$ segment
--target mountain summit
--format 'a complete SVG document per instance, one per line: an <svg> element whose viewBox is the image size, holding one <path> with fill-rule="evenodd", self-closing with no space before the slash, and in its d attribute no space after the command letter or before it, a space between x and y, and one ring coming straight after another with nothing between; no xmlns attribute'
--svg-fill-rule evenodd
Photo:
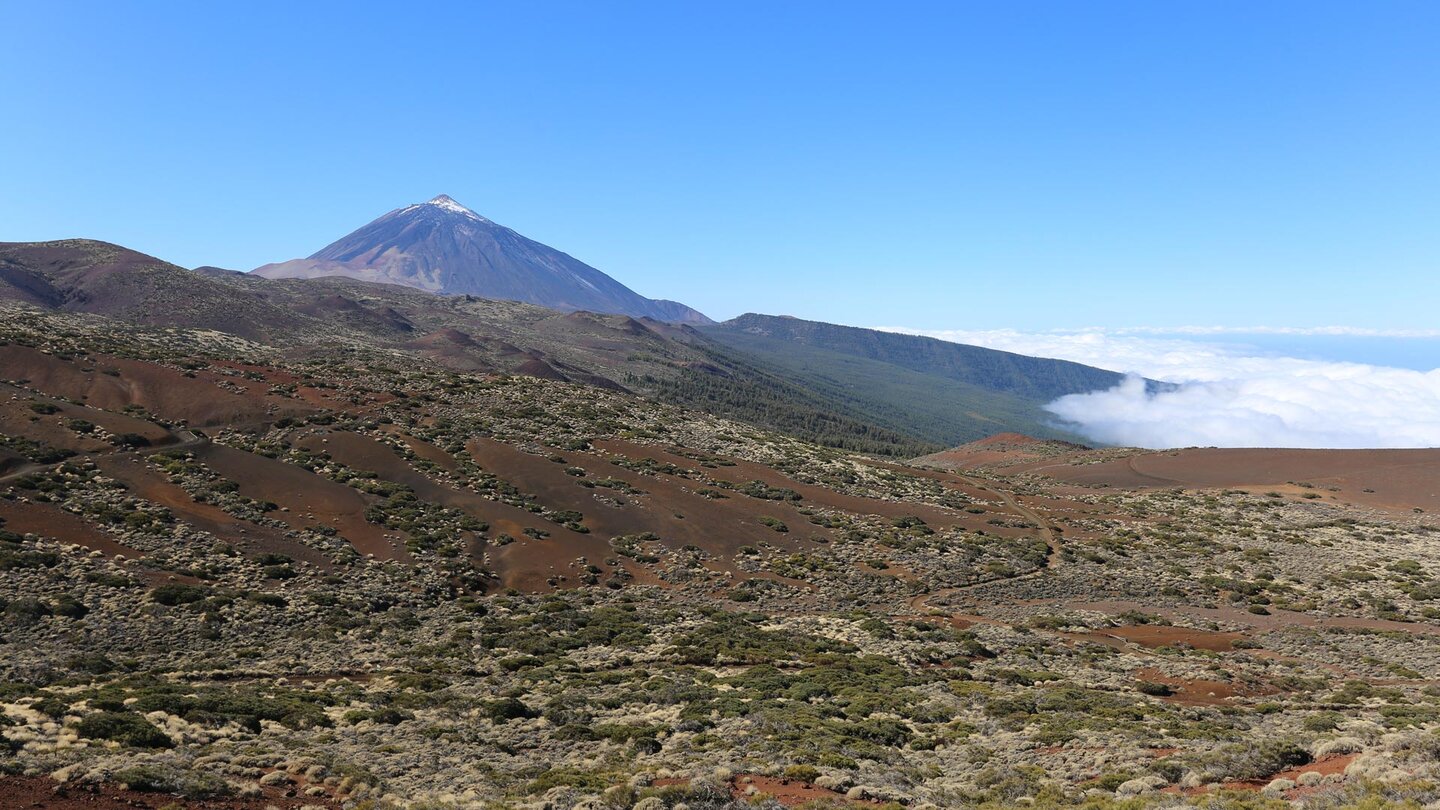
<svg viewBox="0 0 1440 810"><path fill-rule="evenodd" d="M526 302L560 310L582 310L646 317L669 322L710 323L704 315L680 303L645 298L597 269L483 217L443 193L426 202L395 209L306 258L265 265L252 272L265 278L305 278L343 276L360 280L409 286L440 294L464 294Z"/></svg>

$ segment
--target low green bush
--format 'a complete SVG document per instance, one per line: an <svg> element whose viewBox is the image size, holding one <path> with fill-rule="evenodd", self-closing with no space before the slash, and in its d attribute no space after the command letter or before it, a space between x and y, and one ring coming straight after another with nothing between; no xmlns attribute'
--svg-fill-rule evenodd
<svg viewBox="0 0 1440 810"><path fill-rule="evenodd" d="M129 712L102 711L86 715L76 726L77 732L84 738L110 740L129 746L143 748L171 748L173 744L169 737L143 717Z"/></svg>

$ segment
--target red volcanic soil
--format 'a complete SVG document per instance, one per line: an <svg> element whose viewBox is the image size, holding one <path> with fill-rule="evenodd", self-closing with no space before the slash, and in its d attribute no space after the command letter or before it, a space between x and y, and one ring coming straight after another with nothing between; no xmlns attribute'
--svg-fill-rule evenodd
<svg viewBox="0 0 1440 810"><path fill-rule="evenodd" d="M1094 632L1098 635L1110 636L1151 648L1184 644L1194 648L1216 652L1223 652L1235 649L1234 643L1245 638L1244 634L1201 630L1181 627L1158 625L1137 625L1108 628Z"/></svg>
<svg viewBox="0 0 1440 810"><path fill-rule="evenodd" d="M73 543L111 555L123 554L131 558L140 557L142 553L123 545L97 527L77 516L50 504L0 499L0 517L6 530L21 534L33 534L65 543Z"/></svg>
<svg viewBox="0 0 1440 810"><path fill-rule="evenodd" d="M734 777L730 786L732 797L736 799L744 799L747 795L747 789L753 786L758 793L768 794L785 807L797 807L813 802L839 803L860 806L881 804L872 800L847 800L843 794L802 781L750 774L741 774Z"/></svg>
<svg viewBox="0 0 1440 810"><path fill-rule="evenodd" d="M722 459L734 465L702 470L712 478L738 484L759 480L770 486L793 489L803 497L801 502L858 514L872 514L887 517L919 516L933 527L947 528L961 522L954 512L938 507L910 502L889 501L842 494L825 488L798 482L771 468L757 463L727 457ZM700 467L700 462L657 446L645 445L618 439L607 439L594 442L598 448L634 459L652 458L658 461L672 463L679 467L695 469ZM918 471L904 470L911 474Z"/></svg>
<svg viewBox="0 0 1440 810"><path fill-rule="evenodd" d="M67 786L46 777L0 776L0 808L35 808L39 810L157 810L168 807L193 808L197 810L265 810L272 807L282 810L296 810L305 805L336 807L339 803L327 797L283 797L278 789L269 789L266 796L249 799L231 798L211 798L200 800L179 799L171 794L123 790L117 785L90 786L86 785Z"/></svg>
<svg viewBox="0 0 1440 810"><path fill-rule="evenodd" d="M1135 676L1138 680L1170 686L1175 693L1162 699L1185 705L1208 706L1224 705L1229 698L1240 696L1249 697L1274 694L1279 690L1267 686L1240 684L1232 682L1203 679L1190 679L1168 676L1153 668L1145 668L1136 672Z"/></svg>
<svg viewBox="0 0 1440 810"><path fill-rule="evenodd" d="M1261 789L1273 779L1289 779L1293 781L1303 774L1309 772L1317 772L1323 776L1344 773L1347 767L1357 758L1359 754L1347 754L1327 757L1308 764L1281 771L1273 774L1266 781L1255 780L1244 783Z"/></svg>
<svg viewBox="0 0 1440 810"><path fill-rule="evenodd" d="M516 373L539 378L565 382L569 380L565 375L544 361L538 358L530 358L515 368Z"/></svg>
<svg viewBox="0 0 1440 810"><path fill-rule="evenodd" d="M517 541L504 546L486 549L492 567L501 577L502 585L523 590L550 590L548 579L566 575L565 585L576 586L577 559L584 557L588 563L603 568L602 559L612 554L607 535L577 533L522 508L491 500L477 493L457 489L428 477L413 467L390 447L367 436L340 431L311 434L296 442L300 446L311 451L327 453L335 460L353 468L375 472L381 479L411 487L418 497L444 507L458 509L490 524L490 535L508 534ZM551 536L536 541L523 533L526 528L539 529ZM547 506L559 509L578 508L575 502L560 504L545 502ZM593 501L584 505L591 510L596 505Z"/></svg>
<svg viewBox="0 0 1440 810"><path fill-rule="evenodd" d="M1112 450L1093 451L1067 442L1039 440L1017 434L1002 434L917 459L911 463L959 470L984 467L1007 473L1032 473L1087 487L1102 486L1137 489L1182 487L1191 489L1234 488L1255 491L1277 491L1287 495L1318 495L1325 499L1398 512L1440 511L1440 448L1422 449L1331 450L1268 448L1193 448L1164 452Z"/></svg>
<svg viewBox="0 0 1440 810"><path fill-rule="evenodd" d="M119 357L96 355L82 359L60 358L26 346L0 346L0 378L24 380L33 388L111 411L119 411L126 405L140 405L152 413L168 419L185 419L196 424L239 421L261 417L265 414L265 402L216 388L215 382L184 376L179 370Z"/></svg>
<svg viewBox="0 0 1440 810"><path fill-rule="evenodd" d="M1317 494L1324 498L1376 508L1407 512L1419 507L1427 512L1440 511L1440 449L1324 450L1248 448L1199 448L1157 453L1144 453L1087 464L1027 465L1024 471L1039 473L1067 482L1133 488L1164 487L1207 488L1235 488L1259 491L1277 490L1292 495Z"/></svg>
<svg viewBox="0 0 1440 810"><path fill-rule="evenodd" d="M1085 446L1064 441L1040 439L1017 433L1000 433L992 436L912 460L914 464L960 470L991 466L1007 466L1018 463L1053 458L1089 450Z"/></svg>
<svg viewBox="0 0 1440 810"><path fill-rule="evenodd" d="M86 407L44 397L37 397L12 386L0 384L0 433L12 436L22 436L48 445L77 452L113 451L113 446L97 437L76 432L66 426L72 420L83 419L113 434L132 433L141 436L152 446L159 447L176 441L169 430L159 425L130 416ZM37 401L58 409L56 413L40 415L30 406Z"/></svg>
<svg viewBox="0 0 1440 810"><path fill-rule="evenodd" d="M329 563L323 554L290 538L275 529L241 520L210 504L195 502L190 495L178 486L169 482L164 475L137 457L100 457L95 461L103 473L123 483L140 497L170 509L177 518L237 548L256 553L270 552L283 554L327 568Z"/></svg>
<svg viewBox="0 0 1440 810"><path fill-rule="evenodd" d="M313 473L301 467L232 448L216 445L208 445L196 450L196 456L219 474L238 484L240 494L259 500L272 502L290 511L272 511L271 515L297 528L310 528L322 525L331 526L361 554L373 554L380 559L409 559L403 544L386 537L388 529L364 520L368 503L364 495L351 487Z"/></svg>
<svg viewBox="0 0 1440 810"><path fill-rule="evenodd" d="M490 439L475 439L468 447L479 465L538 497L541 503L583 511L585 525L604 538L652 531L673 547L691 543L716 555L730 557L743 546L762 542L786 548L798 548L802 538L818 535L831 539L831 530L810 524L794 503L756 499L736 492L725 492L725 498L710 499L695 493L705 484L669 475L644 476L612 464L602 456L572 451L563 453L564 465ZM584 488L579 478L566 474L566 467L582 467L590 480L610 478L622 481L645 494L624 494L607 488ZM779 533L758 521L763 515L779 519L791 529L789 533ZM598 501L597 496L615 497L625 503L617 506Z"/></svg>

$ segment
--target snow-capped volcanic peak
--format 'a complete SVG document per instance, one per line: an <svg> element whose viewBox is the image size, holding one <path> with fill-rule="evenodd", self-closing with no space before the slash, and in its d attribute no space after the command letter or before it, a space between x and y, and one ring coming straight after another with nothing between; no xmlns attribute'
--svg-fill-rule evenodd
<svg viewBox="0 0 1440 810"><path fill-rule="evenodd" d="M479 219L483 219L478 214L457 202L452 198L445 194L440 194L424 204L431 206L435 206L452 213L460 214Z"/></svg>
<svg viewBox="0 0 1440 810"><path fill-rule="evenodd" d="M394 213L405 214L422 210L433 210L437 209L451 214L457 214L481 222L489 222L489 220L479 215L447 195L441 194L424 203L410 205Z"/></svg>
<svg viewBox="0 0 1440 810"><path fill-rule="evenodd" d="M264 278L307 278L343 276L364 281L404 285L436 293L514 300L565 311L581 310L628 315L666 321L708 323L703 315L677 303L647 299L591 266L480 216L444 193L427 201L396 208L308 257L257 268L255 272Z"/></svg>

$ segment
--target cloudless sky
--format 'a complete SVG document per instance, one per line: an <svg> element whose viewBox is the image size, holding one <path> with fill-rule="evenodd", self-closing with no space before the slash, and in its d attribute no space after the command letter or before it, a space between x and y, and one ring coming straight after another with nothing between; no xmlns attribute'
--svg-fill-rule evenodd
<svg viewBox="0 0 1440 810"><path fill-rule="evenodd" d="M0 0L0 241L25 241L80 236L111 240L186 266L210 264L239 269L307 255L388 210L445 192L488 217L594 265L645 295L681 300L718 318L756 310L855 324L954 329L1206 324L1434 328L1440 300L1440 4L1432 2L885 2L508 2L504 3L92 2Z"/></svg>

